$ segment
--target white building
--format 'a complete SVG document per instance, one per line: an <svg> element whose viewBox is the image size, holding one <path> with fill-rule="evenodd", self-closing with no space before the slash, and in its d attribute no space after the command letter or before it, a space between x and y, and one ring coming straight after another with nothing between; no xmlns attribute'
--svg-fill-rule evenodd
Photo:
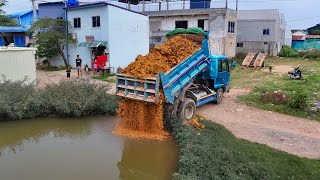
<svg viewBox="0 0 320 180"><path fill-rule="evenodd" d="M29 80L26 82L35 82L36 78L36 70L35 59L36 49L34 48L9 47L8 47L0 47L0 80L2 80L3 76L8 80L14 81L23 80L26 78Z"/></svg>
<svg viewBox="0 0 320 180"><path fill-rule="evenodd" d="M107 53L110 67L114 67L115 69L119 66L123 68L127 66L131 62L133 62L138 54L146 55L149 51L149 20L147 16L141 13L111 4L104 2L100 2L89 4L66 8L68 21L72 23L72 28L68 30L76 39L78 43L74 45L69 45L68 50L69 58L69 64L75 68L75 61L77 54L81 57L84 65L87 64L90 68L95 53Z"/></svg>
<svg viewBox="0 0 320 180"><path fill-rule="evenodd" d="M246 53L251 52L257 53L260 52L264 52L272 56L276 56L280 52L282 45L284 45L286 41L286 24L284 15L274 8L270 10L242 10L238 11L238 20L237 49L237 53L242 52Z"/></svg>

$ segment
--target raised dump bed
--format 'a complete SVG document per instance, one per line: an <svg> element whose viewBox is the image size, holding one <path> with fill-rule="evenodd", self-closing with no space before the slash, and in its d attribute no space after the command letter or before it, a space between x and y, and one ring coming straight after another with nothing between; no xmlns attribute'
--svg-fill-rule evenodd
<svg viewBox="0 0 320 180"><path fill-rule="evenodd" d="M177 65L167 72L161 72L153 78L138 78L133 76L122 74L117 74L116 79L116 94L121 97L155 103L157 102L159 95L159 89L162 88L164 93L166 102L173 104L176 95L181 92L182 89L191 82L193 78L197 75L209 64L208 60L210 56L208 44L208 40L204 39L202 42L202 47L196 52Z"/></svg>

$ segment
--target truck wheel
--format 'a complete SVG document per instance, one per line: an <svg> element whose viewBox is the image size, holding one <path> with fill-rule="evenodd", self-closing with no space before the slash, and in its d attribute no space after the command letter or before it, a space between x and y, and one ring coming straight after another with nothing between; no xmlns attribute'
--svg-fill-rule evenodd
<svg viewBox="0 0 320 180"><path fill-rule="evenodd" d="M196 105L193 99L189 98L187 98L180 104L179 111L179 117L182 119L186 121L193 119L195 117L196 109Z"/></svg>
<svg viewBox="0 0 320 180"><path fill-rule="evenodd" d="M215 102L214 100L215 104L220 104L222 102L223 96L223 92L224 94L223 88L219 88L216 93L217 99L216 97L216 101Z"/></svg>

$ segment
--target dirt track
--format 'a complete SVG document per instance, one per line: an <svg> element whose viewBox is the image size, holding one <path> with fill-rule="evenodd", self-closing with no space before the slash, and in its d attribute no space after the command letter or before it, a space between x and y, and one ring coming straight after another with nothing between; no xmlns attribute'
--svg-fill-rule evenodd
<svg viewBox="0 0 320 180"><path fill-rule="evenodd" d="M250 107L236 101L236 96L246 93L246 91L239 89L234 89L225 95L223 102L219 105L209 104L198 108L197 113L203 116L207 119L222 125L232 132L236 137L248 140L252 142L256 142L261 144L265 144L271 147L302 157L320 159L320 123L315 121L289 116L274 112L261 110L259 109Z"/></svg>

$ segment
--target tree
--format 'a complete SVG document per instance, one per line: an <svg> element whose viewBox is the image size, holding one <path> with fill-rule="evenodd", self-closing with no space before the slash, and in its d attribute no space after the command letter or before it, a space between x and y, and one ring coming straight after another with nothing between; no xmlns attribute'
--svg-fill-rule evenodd
<svg viewBox="0 0 320 180"><path fill-rule="evenodd" d="M5 11L2 10L2 7L6 5L7 1L8 0L0 0L0 26L16 26L17 24L11 20L8 16L4 15Z"/></svg>
<svg viewBox="0 0 320 180"><path fill-rule="evenodd" d="M320 29L316 29L312 31L311 34L314 35L320 35Z"/></svg>
<svg viewBox="0 0 320 180"><path fill-rule="evenodd" d="M67 34L67 28L70 27L70 23L68 21L57 19L47 18L43 18L45 19L40 19L35 22L30 29L28 33L33 33L37 31L39 32L35 37L35 42L34 42L38 49L38 56L41 57L45 57L49 59L58 55L60 55L63 59L66 66L67 66L67 61L65 56L64 51L66 44L73 44L77 42L72 38L71 34Z"/></svg>

